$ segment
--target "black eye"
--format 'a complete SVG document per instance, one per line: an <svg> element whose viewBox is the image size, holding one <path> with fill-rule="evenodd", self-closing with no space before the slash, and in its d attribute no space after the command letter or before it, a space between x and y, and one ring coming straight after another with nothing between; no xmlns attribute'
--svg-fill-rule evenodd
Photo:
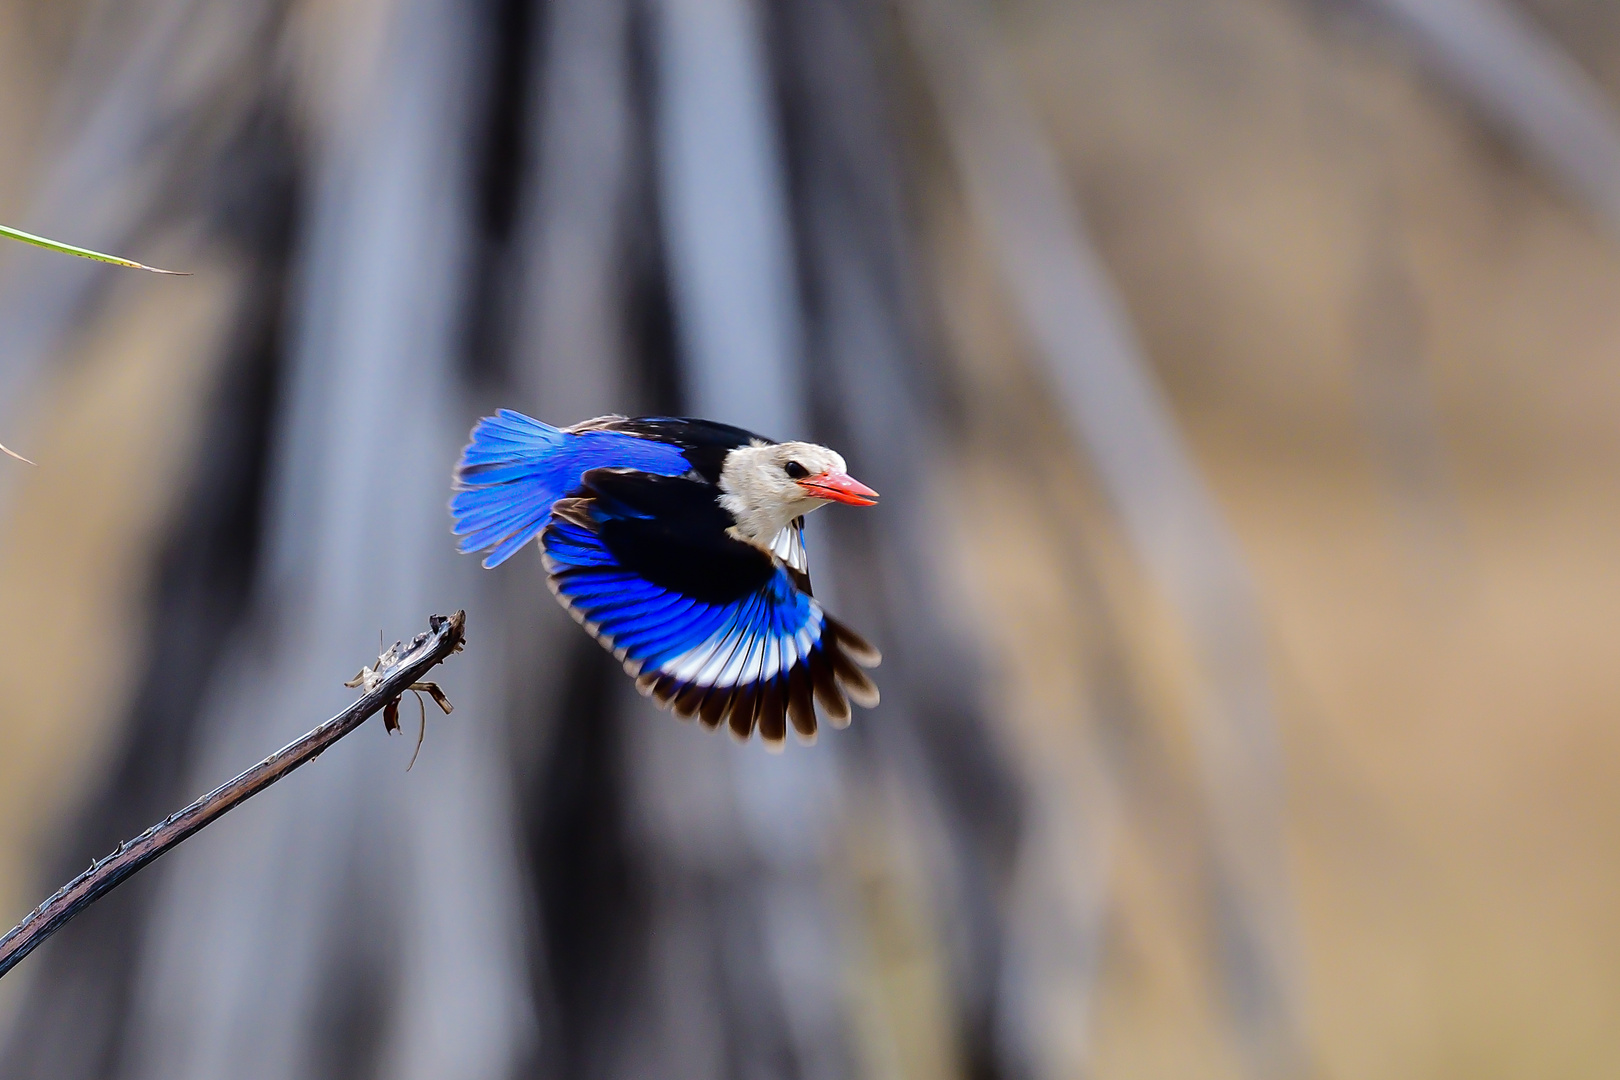
<svg viewBox="0 0 1620 1080"><path fill-rule="evenodd" d="M788 461L784 467L787 476L796 480L808 476L808 472L801 464L796 461Z"/></svg>

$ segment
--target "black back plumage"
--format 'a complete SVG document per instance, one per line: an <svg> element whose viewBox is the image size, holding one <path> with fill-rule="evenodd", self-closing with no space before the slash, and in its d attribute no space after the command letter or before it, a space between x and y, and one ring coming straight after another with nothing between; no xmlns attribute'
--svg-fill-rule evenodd
<svg viewBox="0 0 1620 1080"><path fill-rule="evenodd" d="M725 459L731 450L758 442L769 443L774 441L742 428L697 418L679 417L642 417L632 418L612 416L589 421L573 430L597 430L612 431L665 443L680 448L696 473L711 484L718 483Z"/></svg>

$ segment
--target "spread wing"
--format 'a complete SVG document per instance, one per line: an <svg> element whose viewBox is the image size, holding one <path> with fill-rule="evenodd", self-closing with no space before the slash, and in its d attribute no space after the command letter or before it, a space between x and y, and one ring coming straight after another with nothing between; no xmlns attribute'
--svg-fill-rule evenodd
<svg viewBox="0 0 1620 1080"><path fill-rule="evenodd" d="M836 727L849 722L851 700L868 708L878 703L878 690L859 665L876 666L878 651L830 616L771 552L730 535L731 518L715 502L712 488L700 481L622 469L594 469L583 476L583 495L558 502L541 537L552 590L579 622L622 661L641 691L686 719L696 716L710 729L724 723L743 740L757 727L768 746L781 747L789 720L802 740L815 738L815 702Z"/></svg>

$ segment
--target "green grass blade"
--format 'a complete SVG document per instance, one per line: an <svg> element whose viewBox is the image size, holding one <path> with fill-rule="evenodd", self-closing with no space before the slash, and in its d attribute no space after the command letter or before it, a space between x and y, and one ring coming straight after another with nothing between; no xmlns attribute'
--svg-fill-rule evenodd
<svg viewBox="0 0 1620 1080"><path fill-rule="evenodd" d="M181 276L190 276L183 272L171 271L149 266L130 260L108 255L91 250L70 245L21 231L4 225L0 225L0 236L6 237L61 253L85 258L127 268L139 269L161 274Z"/></svg>

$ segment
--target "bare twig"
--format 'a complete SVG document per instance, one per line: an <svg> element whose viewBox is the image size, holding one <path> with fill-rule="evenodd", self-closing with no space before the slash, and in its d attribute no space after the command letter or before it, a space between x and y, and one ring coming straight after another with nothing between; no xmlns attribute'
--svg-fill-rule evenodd
<svg viewBox="0 0 1620 1080"><path fill-rule="evenodd" d="M380 710L396 708L400 695L420 683L424 674L462 647L466 614L459 610L451 616L430 616L430 628L407 645L396 644L383 654L365 682L367 692L350 707L254 766L118 848L54 894L0 940L0 976L76 915L157 858L215 820L317 756Z"/></svg>

